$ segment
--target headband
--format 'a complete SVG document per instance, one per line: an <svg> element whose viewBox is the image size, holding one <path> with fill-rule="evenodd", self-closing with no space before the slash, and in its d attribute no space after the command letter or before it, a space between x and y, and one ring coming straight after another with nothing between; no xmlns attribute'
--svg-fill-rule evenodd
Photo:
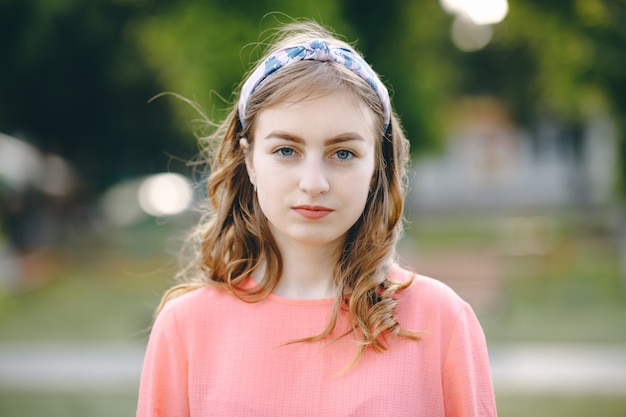
<svg viewBox="0 0 626 417"><path fill-rule="evenodd" d="M255 69L243 85L239 101L238 108L240 123L244 125L247 104L250 97L269 75L294 62L305 60L324 61L333 61L343 65L354 72L367 82L377 94L382 104L385 123L384 129L386 133L391 121L391 106L388 91L381 81L372 69L360 55L351 49L330 44L324 40L316 39L300 45L291 46L276 51Z"/></svg>

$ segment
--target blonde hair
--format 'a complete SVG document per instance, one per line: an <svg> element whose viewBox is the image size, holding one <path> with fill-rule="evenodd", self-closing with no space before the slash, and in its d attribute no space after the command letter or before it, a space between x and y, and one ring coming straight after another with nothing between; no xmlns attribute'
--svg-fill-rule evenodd
<svg viewBox="0 0 626 417"><path fill-rule="evenodd" d="M169 300L196 288L212 285L225 289L246 302L259 302L276 288L282 273L283 262L246 171L244 150L240 144L240 138L248 138L252 147L255 118L260 111L295 95L313 97L338 89L350 92L355 99L365 104L376 117L380 135L377 145L376 171L372 180L371 191L360 219L348 230L334 273L336 291L332 313L326 328L319 334L292 342L317 341L328 337L334 332L340 312L347 311L350 327L341 337L353 332L358 343L354 364L369 347L376 351L386 351L385 335L391 334L419 341L419 335L401 328L394 315L397 302L394 296L401 290L409 286L410 282L397 283L389 280L389 270L396 258L395 248L402 231L403 206L406 190L406 168L408 161L408 144L397 117L392 114L390 127L384 132L384 116L379 97L369 84L351 70L335 62L311 61L295 62L268 77L248 99L244 128L239 120L236 106L208 139L202 158L210 162L211 172L207 185L209 207L191 239L196 249L192 260L179 274L186 282L167 290L157 311ZM338 46L347 45L315 22L295 22L286 25L279 30L261 63L275 50L314 39L321 39ZM262 259L266 264L265 276L255 289L244 289L242 285ZM211 143L218 145L214 152Z"/></svg>

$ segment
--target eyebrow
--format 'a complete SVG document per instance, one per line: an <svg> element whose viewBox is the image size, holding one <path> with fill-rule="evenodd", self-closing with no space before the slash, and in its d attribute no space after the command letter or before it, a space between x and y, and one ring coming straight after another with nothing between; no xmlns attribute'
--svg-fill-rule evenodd
<svg viewBox="0 0 626 417"><path fill-rule="evenodd" d="M365 141L358 133L354 132L347 132L338 135L334 137L328 139L324 141L324 145L327 146L349 141ZM305 143L304 139L296 135L284 131L276 130L269 133L264 139L276 138L301 144Z"/></svg>

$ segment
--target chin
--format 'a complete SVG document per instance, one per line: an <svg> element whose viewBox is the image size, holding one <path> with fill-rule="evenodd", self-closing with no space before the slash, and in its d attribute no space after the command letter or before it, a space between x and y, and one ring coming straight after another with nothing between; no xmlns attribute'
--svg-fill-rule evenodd
<svg viewBox="0 0 626 417"><path fill-rule="evenodd" d="M315 247L330 245L337 245L342 242L345 235L330 235L324 236L319 233L313 233L309 234L304 234L288 236L289 239L303 245L310 246L317 246Z"/></svg>

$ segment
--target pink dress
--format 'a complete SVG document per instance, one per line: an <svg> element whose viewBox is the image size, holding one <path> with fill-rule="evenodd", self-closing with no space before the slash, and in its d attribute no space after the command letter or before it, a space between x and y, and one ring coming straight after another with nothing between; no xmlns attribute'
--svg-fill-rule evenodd
<svg viewBox="0 0 626 417"><path fill-rule="evenodd" d="M225 291L209 287L193 291L167 303L155 322L147 349L141 380L137 413L138 417L227 416L448 416L452 417L497 416L484 334L471 307L445 285L427 277L417 276L412 285L398 295L397 319L404 329L423 332L419 342L388 336L389 350L379 353L368 350L354 367L343 373L356 353L352 335L333 341L288 344L284 342L317 334L323 330L331 312L332 300L294 300L271 295L259 303L245 303ZM391 273L391 280L404 281L411 273L395 267ZM337 327L345 329L346 319L342 316Z"/></svg>

